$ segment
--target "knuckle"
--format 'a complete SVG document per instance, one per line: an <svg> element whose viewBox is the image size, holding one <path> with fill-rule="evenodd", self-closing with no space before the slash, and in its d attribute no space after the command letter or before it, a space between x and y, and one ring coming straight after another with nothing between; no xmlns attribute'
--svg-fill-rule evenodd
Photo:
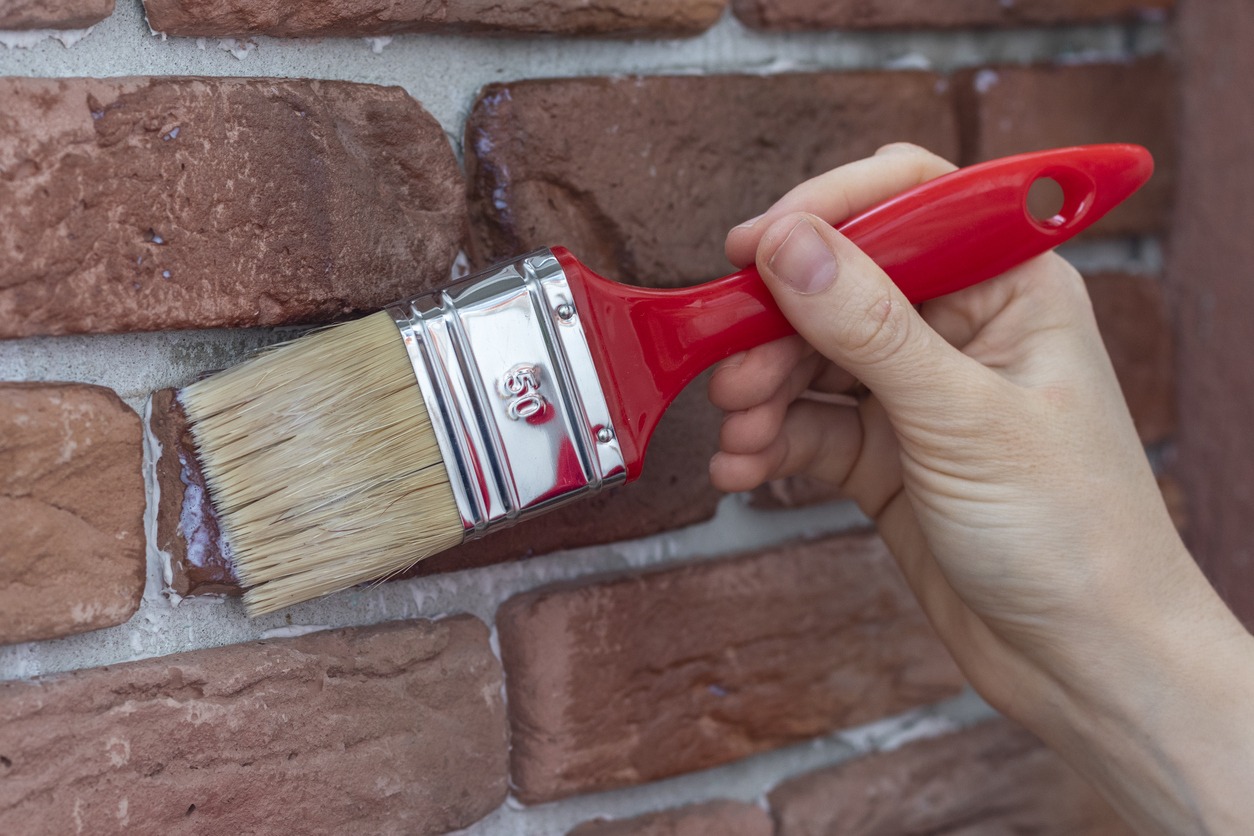
<svg viewBox="0 0 1254 836"><path fill-rule="evenodd" d="M886 291L875 296L869 303L855 307L849 313L846 342L846 349L863 364L874 365L884 362L897 354L910 338L912 318L906 304Z"/></svg>

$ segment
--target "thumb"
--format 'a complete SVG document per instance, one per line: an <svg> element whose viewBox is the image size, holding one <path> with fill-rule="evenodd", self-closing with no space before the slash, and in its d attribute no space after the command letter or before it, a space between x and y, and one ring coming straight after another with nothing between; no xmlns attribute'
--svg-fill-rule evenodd
<svg viewBox="0 0 1254 836"><path fill-rule="evenodd" d="M933 331L880 267L837 230L814 215L793 214L776 221L763 236L756 253L759 270L785 316L814 348L856 377L879 397L890 412L917 401L922 392L954 391L970 373L969 360Z"/></svg>

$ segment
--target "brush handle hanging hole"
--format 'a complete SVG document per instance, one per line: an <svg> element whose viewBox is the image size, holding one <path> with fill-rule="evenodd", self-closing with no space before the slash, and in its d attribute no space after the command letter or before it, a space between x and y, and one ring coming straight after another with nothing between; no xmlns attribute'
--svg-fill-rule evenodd
<svg viewBox="0 0 1254 836"><path fill-rule="evenodd" d="M1029 214L1039 223L1046 226L1060 226L1064 220L1061 214L1064 206L1065 196L1062 186L1054 179L1050 177L1040 177L1033 182L1029 188L1027 199L1027 206Z"/></svg>
<svg viewBox="0 0 1254 836"><path fill-rule="evenodd" d="M1028 186L1024 196L1024 206L1026 214L1037 228L1046 232L1057 232L1074 226L1087 214L1094 204L1096 197L1096 184L1089 176L1069 168L1051 167L1037 174Z"/></svg>

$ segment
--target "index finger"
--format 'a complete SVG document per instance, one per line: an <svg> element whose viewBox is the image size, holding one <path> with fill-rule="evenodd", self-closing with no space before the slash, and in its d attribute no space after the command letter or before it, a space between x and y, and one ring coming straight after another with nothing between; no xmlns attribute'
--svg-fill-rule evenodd
<svg viewBox="0 0 1254 836"><path fill-rule="evenodd" d="M727 236L725 251L730 261L740 268L753 263L760 238L775 219L792 212L805 212L813 214L834 225L901 192L956 169L953 164L922 148L904 143L883 146L874 156L843 165L796 186L753 222L734 228Z"/></svg>

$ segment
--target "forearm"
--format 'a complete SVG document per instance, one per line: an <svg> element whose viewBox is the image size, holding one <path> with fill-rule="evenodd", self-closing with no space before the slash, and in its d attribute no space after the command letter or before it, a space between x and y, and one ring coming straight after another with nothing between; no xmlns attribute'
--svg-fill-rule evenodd
<svg viewBox="0 0 1254 836"><path fill-rule="evenodd" d="M1036 706L1025 721L1099 786L1137 832L1181 834L1245 834L1254 822L1254 640L1233 617L1191 562L1171 602L1175 616L1164 618L1163 612L1115 611L1111 616L1124 622L1122 629L1095 636L1089 648L1071 654L1073 664L1059 674L1054 699Z"/></svg>

